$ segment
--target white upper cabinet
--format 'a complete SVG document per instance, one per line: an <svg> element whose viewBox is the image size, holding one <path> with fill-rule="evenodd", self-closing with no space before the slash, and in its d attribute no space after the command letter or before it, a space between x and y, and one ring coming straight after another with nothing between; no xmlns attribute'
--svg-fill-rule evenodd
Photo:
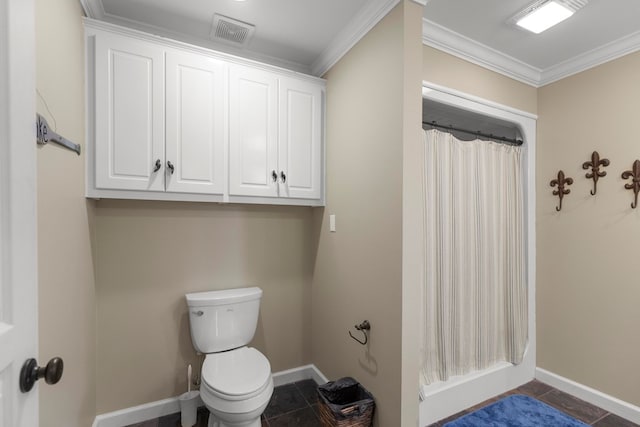
<svg viewBox="0 0 640 427"><path fill-rule="evenodd" d="M225 189L225 143L226 65L220 61L199 55L177 52L166 52L166 133L165 164L166 190L172 192L223 194Z"/></svg>
<svg viewBox="0 0 640 427"><path fill-rule="evenodd" d="M277 88L278 80L276 75L262 70L235 65L230 68L230 160L229 164L230 180L230 195L273 197L277 197L278 154L277 150L278 136L277 132L278 94Z"/></svg>
<svg viewBox="0 0 640 427"><path fill-rule="evenodd" d="M263 70L233 65L230 71L230 196L252 196L309 199L321 199L323 170L322 152L322 87L310 82L278 75Z"/></svg>
<svg viewBox="0 0 640 427"><path fill-rule="evenodd" d="M325 82L320 79L100 22L85 19L88 94L87 197L187 201L282 204L316 206L324 205L324 154L323 127Z"/></svg>
<svg viewBox="0 0 640 427"><path fill-rule="evenodd" d="M315 84L285 77L280 79L279 96L279 170L280 196L293 198L320 199L322 195L323 158L322 143L322 88Z"/></svg>
<svg viewBox="0 0 640 427"><path fill-rule="evenodd" d="M152 44L111 34L106 34L96 39L95 46L95 157L95 186L100 189L111 189L164 191L164 181L161 170L155 166L164 164L164 54L162 49Z"/></svg>

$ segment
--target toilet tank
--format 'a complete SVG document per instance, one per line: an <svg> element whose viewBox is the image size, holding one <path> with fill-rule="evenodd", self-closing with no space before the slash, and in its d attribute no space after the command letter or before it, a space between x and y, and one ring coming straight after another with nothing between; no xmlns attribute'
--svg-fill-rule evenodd
<svg viewBox="0 0 640 427"><path fill-rule="evenodd" d="M190 328L192 341L195 349L201 353L214 353L234 349L248 344L253 338L257 325L262 290L257 287L224 290L192 293L186 294L186 298L189 311Z"/></svg>

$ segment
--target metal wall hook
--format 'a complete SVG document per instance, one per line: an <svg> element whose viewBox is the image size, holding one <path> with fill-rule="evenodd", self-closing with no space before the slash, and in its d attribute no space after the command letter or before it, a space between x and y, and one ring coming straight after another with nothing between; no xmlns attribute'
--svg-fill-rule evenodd
<svg viewBox="0 0 640 427"><path fill-rule="evenodd" d="M608 159L600 159L599 153L596 151L594 151L591 156L591 162L584 162L582 166L584 170L591 168L591 172L586 174L585 177L593 180L593 188L590 192L591 195L595 195L597 191L597 183L599 178L606 176L606 172L600 170L600 166L605 167L609 166L610 162Z"/></svg>
<svg viewBox="0 0 640 427"><path fill-rule="evenodd" d="M352 334L351 331L348 331L350 337L362 345L366 345L368 341L368 337L367 330L368 332L371 328L370 324L368 320L364 320L363 322L358 325L354 325L355 329L361 331L364 335L364 341L359 340L359 339Z"/></svg>
<svg viewBox="0 0 640 427"><path fill-rule="evenodd" d="M569 188L565 189L565 185L569 185L573 184L573 179L569 177L565 178L565 173L561 170L558 172L557 179L551 180L550 185L552 187L557 186L558 189L553 191L553 195L559 196L559 206L556 207L556 211L560 211L562 208L562 201L564 196L570 193Z"/></svg>
<svg viewBox="0 0 640 427"><path fill-rule="evenodd" d="M632 182L624 185L625 189L633 190L634 194L634 202L631 203L631 208L635 209L638 204L638 194L640 191L640 160L635 160L631 170L626 171L622 173L622 178L627 179L632 178Z"/></svg>

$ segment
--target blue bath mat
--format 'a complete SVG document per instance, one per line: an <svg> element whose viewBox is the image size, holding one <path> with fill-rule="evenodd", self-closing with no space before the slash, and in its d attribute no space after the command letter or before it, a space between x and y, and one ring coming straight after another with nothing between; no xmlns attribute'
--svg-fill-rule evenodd
<svg viewBox="0 0 640 427"><path fill-rule="evenodd" d="M589 425L577 420L536 399L522 395L512 395L448 423L443 427L584 427Z"/></svg>

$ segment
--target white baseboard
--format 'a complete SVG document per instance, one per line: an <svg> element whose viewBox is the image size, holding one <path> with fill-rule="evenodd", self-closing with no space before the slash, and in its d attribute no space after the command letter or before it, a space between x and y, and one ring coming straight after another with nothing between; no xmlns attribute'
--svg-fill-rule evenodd
<svg viewBox="0 0 640 427"><path fill-rule="evenodd" d="M274 386L278 386L308 379L313 379L318 384L323 384L329 381L319 370L314 364L308 365L278 372L273 374Z"/></svg>
<svg viewBox="0 0 640 427"><path fill-rule="evenodd" d="M99 415L94 420L93 427L121 427L168 415L180 411L178 397L174 397L137 406ZM325 384L328 380L315 365L312 364L279 372L272 373L275 387L307 379L312 379L318 384Z"/></svg>
<svg viewBox="0 0 640 427"><path fill-rule="evenodd" d="M640 424L640 407L634 405L586 386L540 368L536 368L536 379L583 400L630 421Z"/></svg>
<svg viewBox="0 0 640 427"><path fill-rule="evenodd" d="M178 397L174 397L133 407L120 410L104 414L97 415L93 423L93 427L121 427L136 423L143 422L150 419L154 419L180 411Z"/></svg>

